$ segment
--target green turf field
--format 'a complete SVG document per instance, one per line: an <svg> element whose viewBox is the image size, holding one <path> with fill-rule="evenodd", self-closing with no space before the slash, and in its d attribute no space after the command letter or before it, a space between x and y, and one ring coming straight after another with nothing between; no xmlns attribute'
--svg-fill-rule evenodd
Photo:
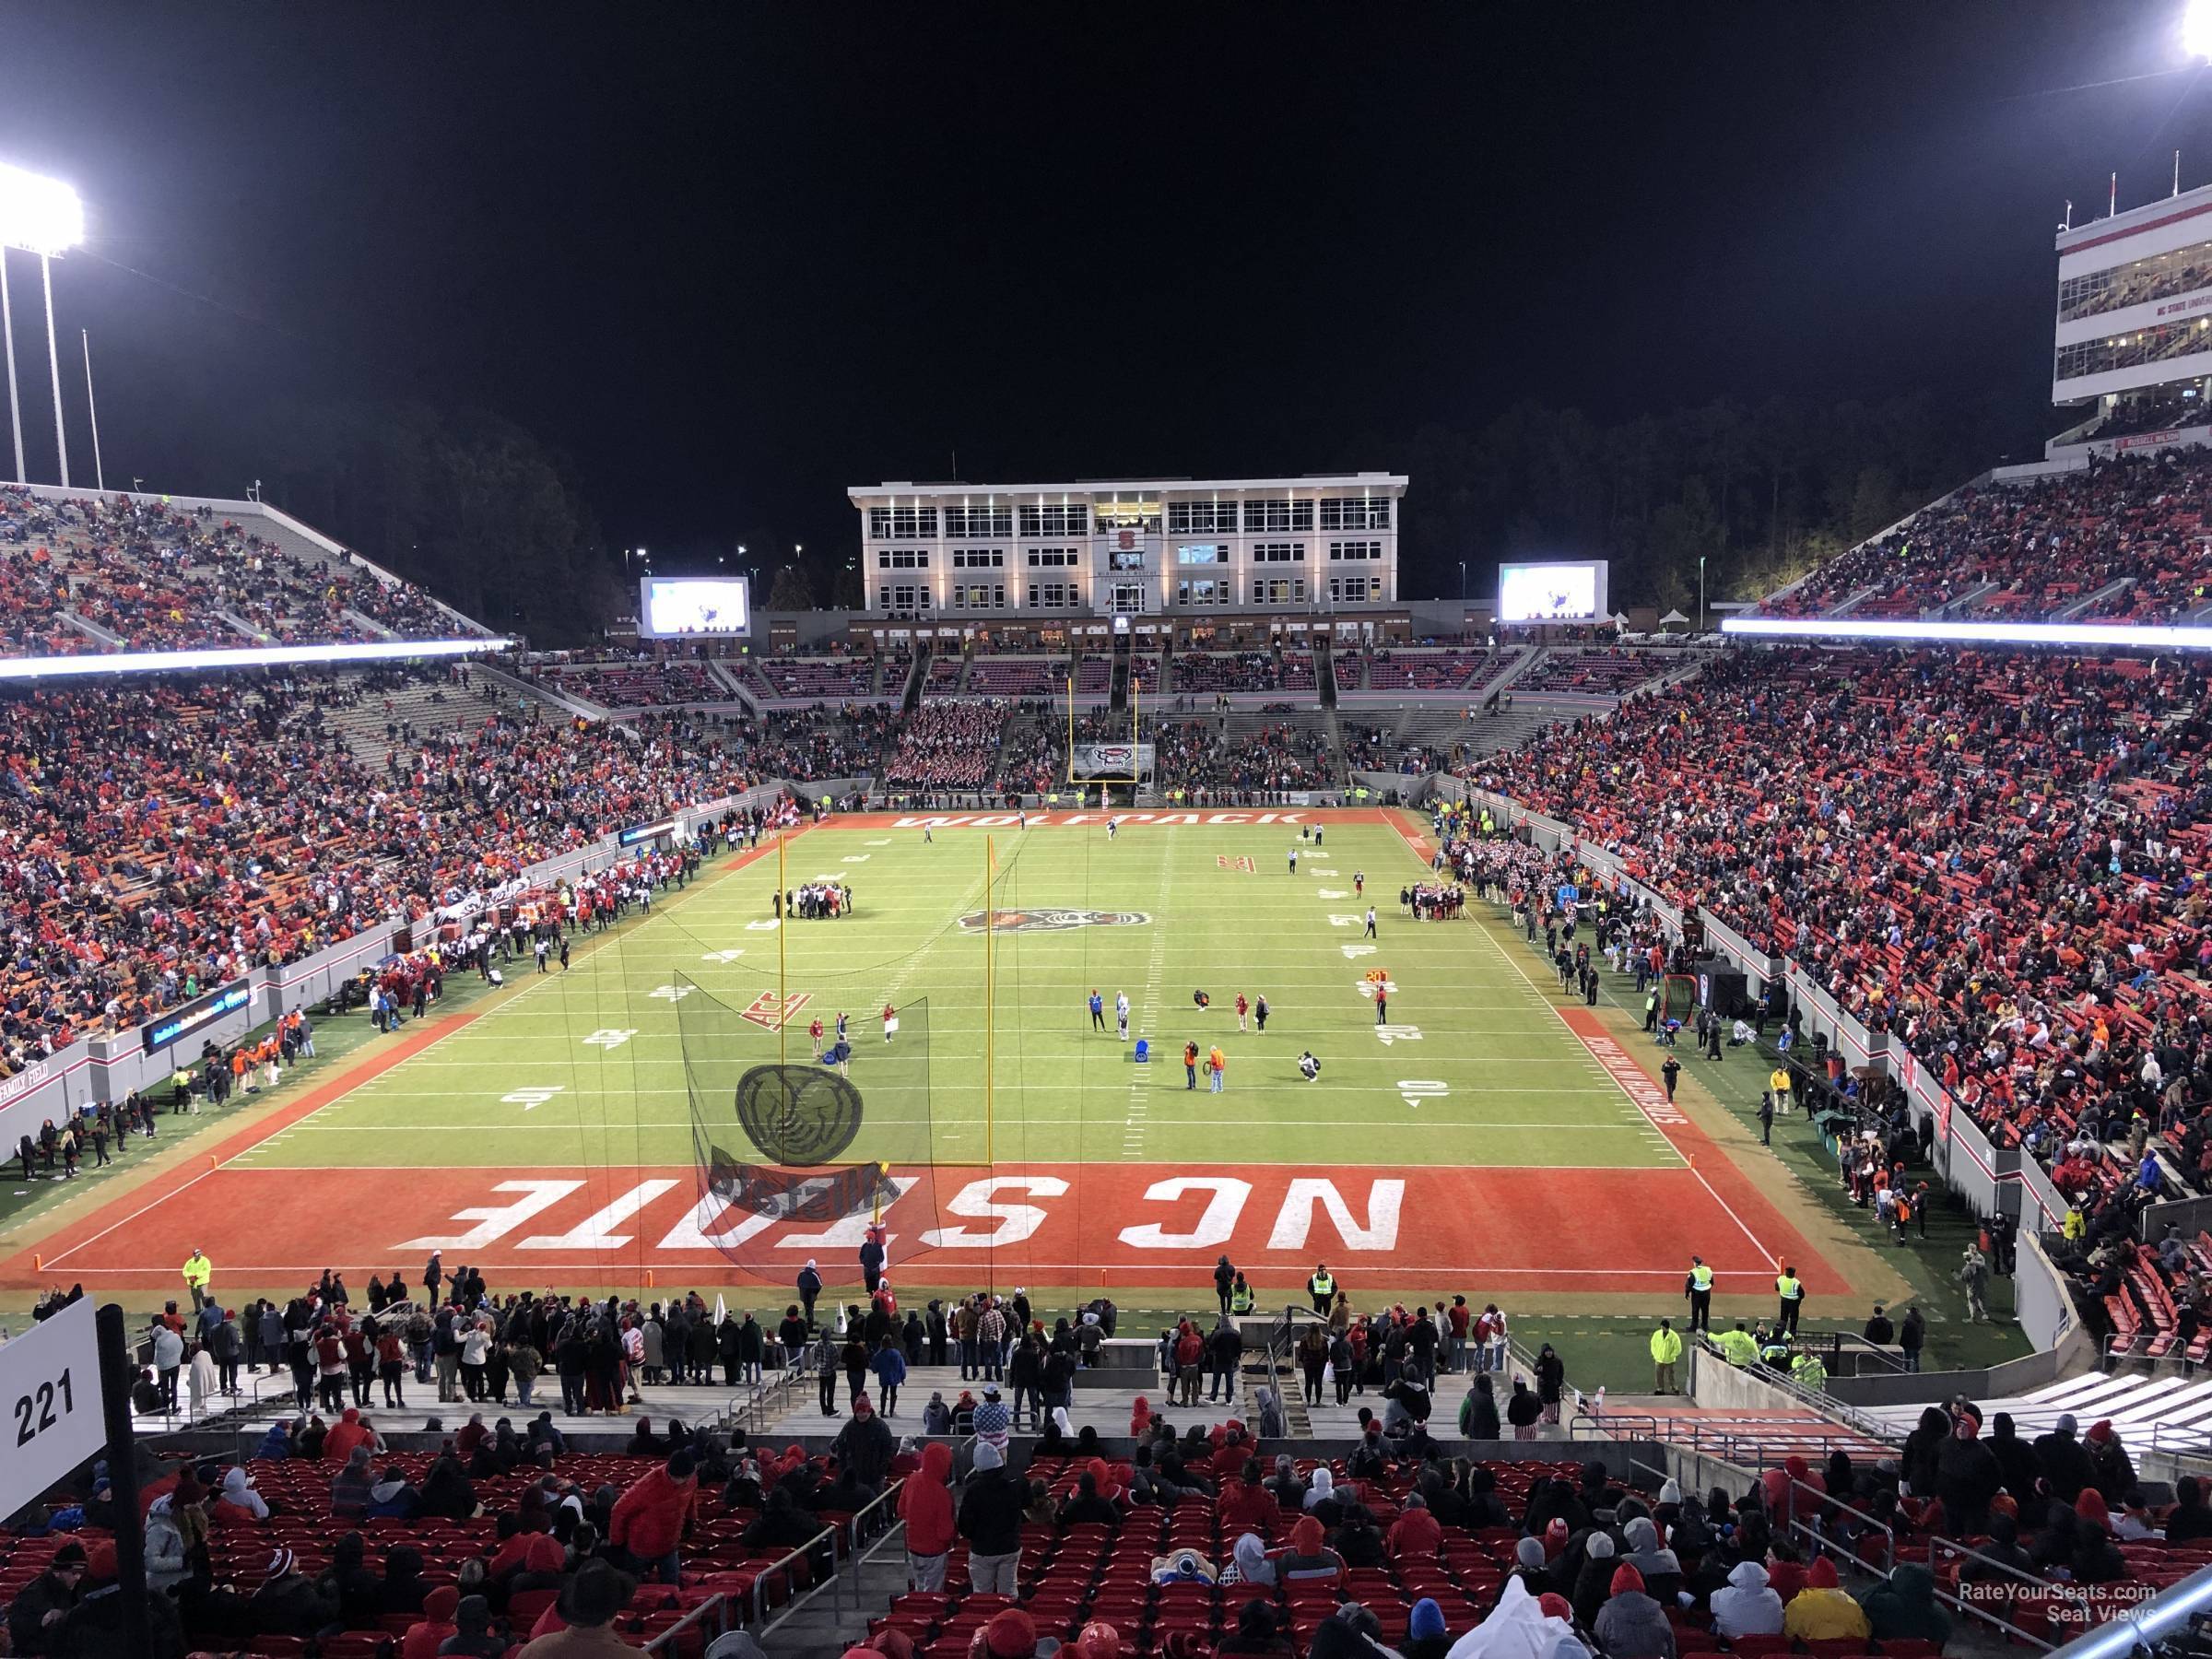
<svg viewBox="0 0 2212 1659"><path fill-rule="evenodd" d="M1318 849L1285 824L1141 826L1110 840L1103 825L996 830L999 912L1093 912L1145 919L1039 929L1001 927L994 950L995 1057L991 1161L1370 1163L1599 1169L1677 1168L1682 1159L1565 1027L1485 929L1402 918L1396 898L1422 864L1393 826L1334 822ZM718 1095L744 1066L779 1055L808 1061L807 1021L851 1014L852 1075L870 1110L849 1158L963 1164L984 1162L985 942L960 922L983 909L984 830L891 829L814 828L789 843L787 878L850 881L857 912L841 920L772 922L773 858L666 894L649 921L541 978L522 959L507 970L524 986L481 1018L231 1160L229 1168L688 1164L693 1152L682 1030L718 1039L699 1077ZM1220 1046L1228 1060L1224 1092L1187 1091L1180 1053L1186 1038ZM807 999L780 1034L735 1015L779 987ZM1129 996L1132 1034L1151 1039L1156 1063L1140 1068L1112 1031L1115 994ZM1232 1005L1239 992L1271 1003L1267 1032L1238 1032ZM1362 976L1378 968L1391 976L1390 1025L1380 1031ZM1364 872L1381 936L1364 940L1354 872ZM1093 1031L1085 1000L1093 986L1106 998L1108 1031ZM901 1009L900 1036L887 1046L877 1014L888 1000ZM1317 1084L1298 1077L1297 1055L1309 1048L1323 1065Z"/></svg>

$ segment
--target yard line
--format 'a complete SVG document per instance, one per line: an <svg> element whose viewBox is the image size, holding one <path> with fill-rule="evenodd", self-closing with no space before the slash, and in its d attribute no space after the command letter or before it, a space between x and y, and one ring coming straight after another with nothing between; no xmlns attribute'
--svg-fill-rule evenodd
<svg viewBox="0 0 2212 1659"><path fill-rule="evenodd" d="M691 1119L645 1120L558 1124L520 1119L511 1123L460 1124L453 1123L423 1124L414 1119L405 1123L301 1125L312 1133L381 1133L400 1128L422 1131L532 1132L543 1135L571 1130L624 1135L639 1130L691 1128ZM1629 1125L1611 1124L1564 1124L1554 1121L1497 1121L1450 1118L1432 1111L1418 1118L1409 1117L1393 1127L1442 1131L1542 1131L1547 1133L1621 1135L1632 1132ZM1270 1115L1243 1118L1173 1118L1168 1127L1198 1129L1245 1128L1265 1125L1343 1129L1342 1119L1307 1120L1282 1119ZM981 1117L947 1119L942 1113L918 1117L870 1119L872 1128L933 1126L946 1131L982 1133ZM1097 1119L1077 1115L1029 1117L1022 1121L1028 1125L1096 1123Z"/></svg>

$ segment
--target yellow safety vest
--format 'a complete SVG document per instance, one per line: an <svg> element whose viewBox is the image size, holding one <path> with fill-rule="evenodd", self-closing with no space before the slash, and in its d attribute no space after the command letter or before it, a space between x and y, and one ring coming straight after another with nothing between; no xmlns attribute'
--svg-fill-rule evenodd
<svg viewBox="0 0 2212 1659"><path fill-rule="evenodd" d="M1232 1292L1231 1302L1232 1313L1242 1314L1251 1312L1254 1304L1253 1293L1248 1287Z"/></svg>
<svg viewBox="0 0 2212 1659"><path fill-rule="evenodd" d="M1799 1300L1803 1294L1801 1281L1792 1276L1783 1275L1777 1277L1776 1286L1779 1296L1783 1300Z"/></svg>
<svg viewBox="0 0 2212 1659"><path fill-rule="evenodd" d="M1689 1277L1694 1289L1700 1293L1711 1293L1714 1279L1713 1271L1707 1265L1700 1263L1691 1269Z"/></svg>
<svg viewBox="0 0 2212 1659"><path fill-rule="evenodd" d="M1324 1297L1333 1295L1335 1287L1332 1277L1322 1274L1316 1274L1310 1278L1310 1291L1312 1295Z"/></svg>
<svg viewBox="0 0 2212 1659"><path fill-rule="evenodd" d="M1680 1335L1671 1330L1662 1330L1653 1332L1650 1343L1651 1355L1655 1363L1668 1365L1677 1362L1682 1356L1683 1345Z"/></svg>
<svg viewBox="0 0 2212 1659"><path fill-rule="evenodd" d="M182 1269L182 1275L188 1286L206 1286L211 1275L211 1264L203 1256L195 1256L188 1259Z"/></svg>

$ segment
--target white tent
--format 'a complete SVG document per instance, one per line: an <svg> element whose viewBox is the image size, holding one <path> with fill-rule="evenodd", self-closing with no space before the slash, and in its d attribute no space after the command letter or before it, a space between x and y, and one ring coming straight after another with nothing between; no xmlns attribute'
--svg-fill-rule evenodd
<svg viewBox="0 0 2212 1659"><path fill-rule="evenodd" d="M1660 618L1660 625L1663 629L1678 625L1687 625L1690 619L1678 610L1671 610Z"/></svg>

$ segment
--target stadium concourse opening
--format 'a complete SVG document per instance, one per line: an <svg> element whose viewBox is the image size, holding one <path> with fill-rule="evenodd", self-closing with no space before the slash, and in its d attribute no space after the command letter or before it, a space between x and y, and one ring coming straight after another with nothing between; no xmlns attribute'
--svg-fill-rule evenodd
<svg viewBox="0 0 2212 1659"><path fill-rule="evenodd" d="M182 1167L63 1225L0 1266L0 1282L159 1291L199 1245L233 1287L290 1286L330 1266L365 1275L437 1250L500 1279L620 1288L699 1281L785 1284L809 1256L835 1277L877 1227L906 1285L1198 1286L1228 1251L1263 1290L1295 1291L1321 1259L1354 1288L1460 1283L1505 1295L1625 1293L1670 1306L1693 1253L1715 1268L1723 1291L1765 1295L1786 1262L1819 1298L1851 1288L1802 1226L1802 1201L1750 1177L1667 1092L1626 1018L1547 999L1488 930L1417 919L1399 895L1430 873L1429 825L1398 811L1283 808L1118 814L839 814L791 833L782 859L790 880L842 880L854 900L837 919L781 919L766 849L726 862L557 974L528 975L455 1014L419 1020L371 1055ZM993 887L994 971L985 1002L981 850L986 834L1006 849ZM998 1033L987 1113L982 1063L990 1028Z"/></svg>

